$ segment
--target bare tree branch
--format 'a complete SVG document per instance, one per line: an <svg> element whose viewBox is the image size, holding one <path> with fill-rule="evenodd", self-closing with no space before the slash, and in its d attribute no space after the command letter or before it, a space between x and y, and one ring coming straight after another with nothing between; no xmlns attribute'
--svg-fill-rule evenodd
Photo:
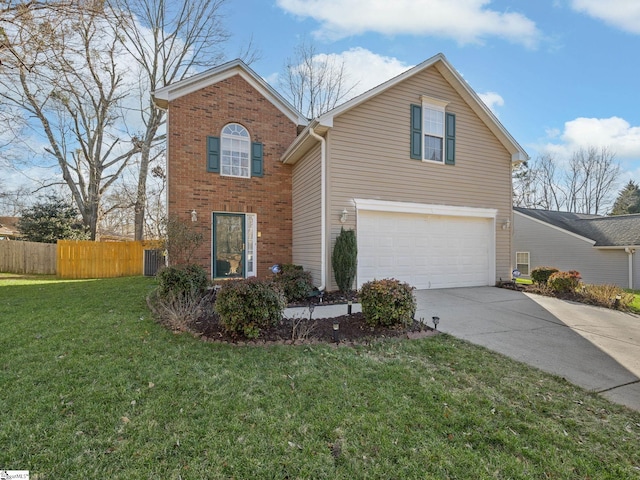
<svg viewBox="0 0 640 480"><path fill-rule="evenodd" d="M318 53L314 45L305 40L295 48L294 57L289 58L284 68L284 75L280 83L281 90L293 106L308 117L313 118L333 108L346 99L358 84L349 85L345 70L344 61L338 62L335 57Z"/></svg>
<svg viewBox="0 0 640 480"><path fill-rule="evenodd" d="M208 68L220 63L224 57L224 47L229 37L224 25L222 9L228 0L195 0L176 3L165 0L111 0L106 3L112 14L118 21L114 26L123 40L123 45L136 60L144 78L141 87L139 114L145 129L139 140L141 148L135 207L135 239L142 239L144 235L147 180L152 160L151 151L165 139L165 134L161 131L165 123L165 112L154 105L151 94L158 88L180 80L202 68ZM251 57L253 50L251 46L246 52L247 57Z"/></svg>

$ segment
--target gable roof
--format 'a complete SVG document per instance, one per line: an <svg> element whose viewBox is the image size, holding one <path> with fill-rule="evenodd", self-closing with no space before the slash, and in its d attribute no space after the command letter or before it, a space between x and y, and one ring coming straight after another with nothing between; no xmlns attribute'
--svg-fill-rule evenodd
<svg viewBox="0 0 640 480"><path fill-rule="evenodd" d="M298 125L306 126L309 121L302 114L245 63L238 58L193 76L165 86L151 93L155 104L162 109L167 109L171 101L234 76L239 75L292 121Z"/></svg>
<svg viewBox="0 0 640 480"><path fill-rule="evenodd" d="M17 237L21 235L17 227L18 222L20 218L18 217L10 217L4 216L0 218L0 236L8 236Z"/></svg>
<svg viewBox="0 0 640 480"><path fill-rule="evenodd" d="M284 163L295 163L315 142L309 131L313 128L316 133L322 134L333 126L334 118L344 113L429 68L435 67L445 78L511 154L513 163L519 163L529 159L528 155L457 71L453 67L441 52L434 56L414 67L321 115L312 121L281 157Z"/></svg>
<svg viewBox="0 0 640 480"><path fill-rule="evenodd" d="M612 216L605 216L533 209L518 207L513 207L515 211L556 227L595 241L594 247L615 247L640 246L640 214Z"/></svg>

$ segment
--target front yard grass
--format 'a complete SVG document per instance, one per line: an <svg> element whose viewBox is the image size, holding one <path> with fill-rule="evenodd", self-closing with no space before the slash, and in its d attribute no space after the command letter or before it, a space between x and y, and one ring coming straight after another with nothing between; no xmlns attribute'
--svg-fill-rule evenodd
<svg viewBox="0 0 640 480"><path fill-rule="evenodd" d="M26 280L0 278L0 469L29 470L33 479L156 478L184 479L247 478L406 478L466 479L505 478L603 479L640 478L640 415L559 379L447 335L412 341L389 340L355 348L326 345L247 347L206 343L188 335L174 335L152 321L143 300L155 285L153 279L135 278L83 281L62 281L33 278Z"/></svg>
<svg viewBox="0 0 640 480"><path fill-rule="evenodd" d="M630 305L631 309L636 313L640 313L640 291L638 290L625 289L626 292L634 294L634 299L632 303Z"/></svg>

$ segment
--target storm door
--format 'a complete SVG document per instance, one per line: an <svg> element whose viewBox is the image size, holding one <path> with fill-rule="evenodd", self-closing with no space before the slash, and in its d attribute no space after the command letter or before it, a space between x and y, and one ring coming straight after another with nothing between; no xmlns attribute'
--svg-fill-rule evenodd
<svg viewBox="0 0 640 480"><path fill-rule="evenodd" d="M240 214L213 213L213 258L214 278L245 278L245 227L244 215Z"/></svg>
<svg viewBox="0 0 640 480"><path fill-rule="evenodd" d="M214 278L244 278L256 275L256 214L213 213L213 237L212 242L213 274Z"/></svg>

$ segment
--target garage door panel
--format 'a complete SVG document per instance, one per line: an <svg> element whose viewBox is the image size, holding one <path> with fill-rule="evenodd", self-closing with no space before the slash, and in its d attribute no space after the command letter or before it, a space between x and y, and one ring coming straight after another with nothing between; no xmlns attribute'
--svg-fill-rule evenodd
<svg viewBox="0 0 640 480"><path fill-rule="evenodd" d="M486 285L490 284L494 268L492 219L485 218L358 211L358 246L359 250L358 285L370 280L392 277L406 282L418 288L444 288L448 287Z"/></svg>

